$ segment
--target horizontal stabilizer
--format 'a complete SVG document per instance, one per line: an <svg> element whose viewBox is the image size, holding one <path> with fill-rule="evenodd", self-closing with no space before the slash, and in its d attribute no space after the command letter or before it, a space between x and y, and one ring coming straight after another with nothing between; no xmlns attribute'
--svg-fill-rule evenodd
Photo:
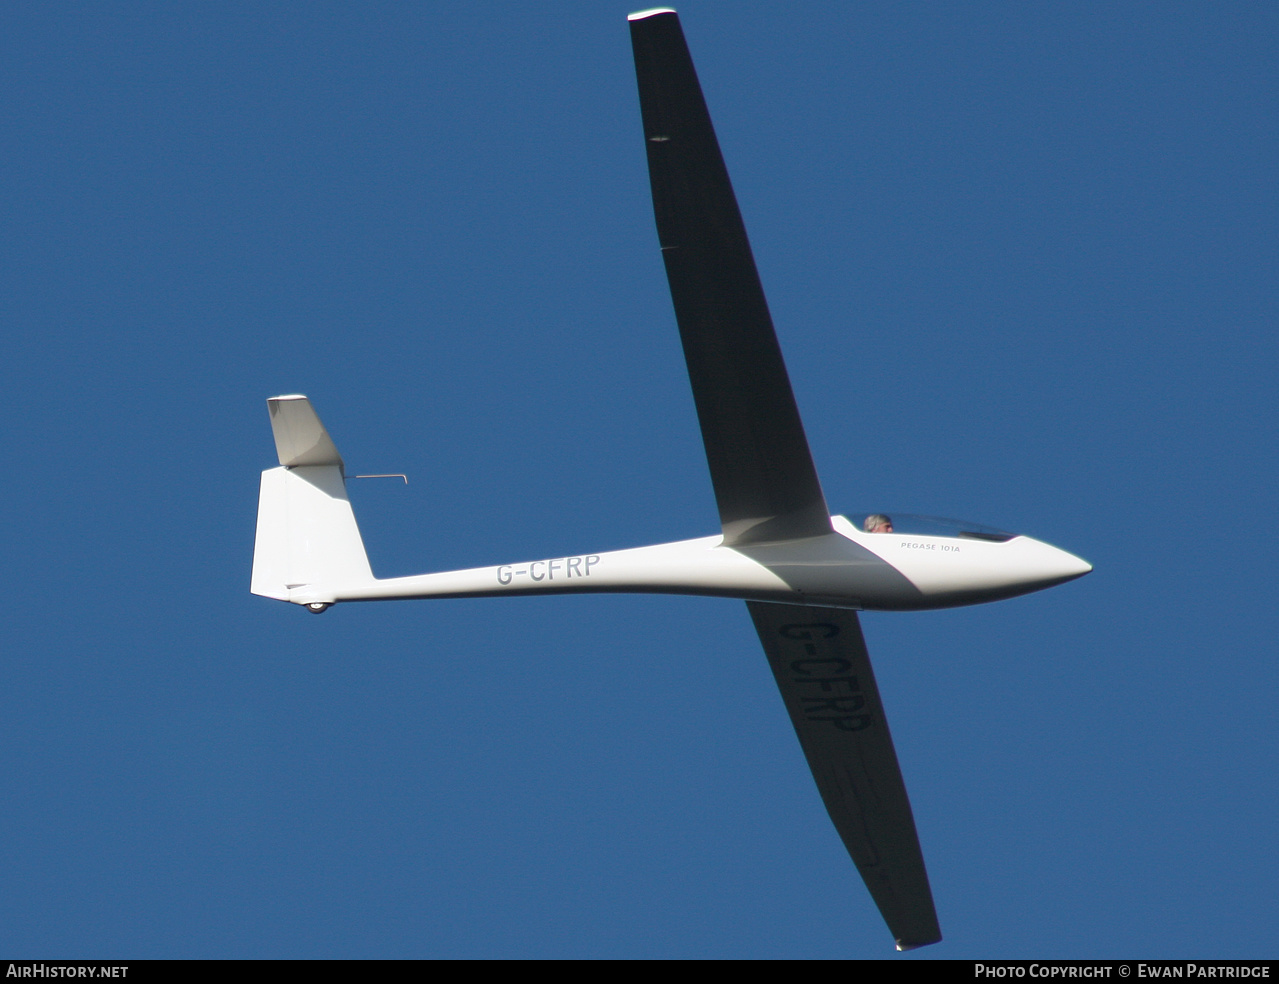
<svg viewBox="0 0 1279 984"><path fill-rule="evenodd" d="M307 397L303 395L287 395L268 399L270 419L280 464L287 467L322 465L335 465L344 473L344 463L334 444Z"/></svg>

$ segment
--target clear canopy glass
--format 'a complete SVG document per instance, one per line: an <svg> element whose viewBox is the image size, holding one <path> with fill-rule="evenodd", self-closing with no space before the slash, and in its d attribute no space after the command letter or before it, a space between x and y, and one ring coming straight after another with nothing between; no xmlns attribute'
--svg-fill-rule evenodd
<svg viewBox="0 0 1279 984"><path fill-rule="evenodd" d="M892 512L880 513L863 511L842 513L859 531L938 536L1002 542L1012 539L1016 534L978 523L942 517Z"/></svg>

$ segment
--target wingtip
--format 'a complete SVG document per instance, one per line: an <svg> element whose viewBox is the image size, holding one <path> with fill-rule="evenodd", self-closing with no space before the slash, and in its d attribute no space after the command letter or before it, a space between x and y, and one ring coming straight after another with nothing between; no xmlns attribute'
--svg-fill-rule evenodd
<svg viewBox="0 0 1279 984"><path fill-rule="evenodd" d="M663 7L659 8L652 8L631 13L627 16L628 21L635 21L645 19L656 15L668 13L673 14L677 12L672 8Z"/></svg>
<svg viewBox="0 0 1279 984"><path fill-rule="evenodd" d="M942 937L939 935L935 939L919 942L913 942L900 939L895 940L895 947L898 952L906 952L926 946L932 945L941 941Z"/></svg>

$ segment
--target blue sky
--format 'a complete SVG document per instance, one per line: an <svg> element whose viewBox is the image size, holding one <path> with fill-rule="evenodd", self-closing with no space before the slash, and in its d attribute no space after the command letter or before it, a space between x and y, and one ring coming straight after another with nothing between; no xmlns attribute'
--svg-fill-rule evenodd
<svg viewBox="0 0 1279 984"><path fill-rule="evenodd" d="M0 663L0 952L9 957L890 956L891 940L825 815L741 602L624 596L338 606L321 618L248 594L258 473L276 463L263 399L285 391L309 393L354 472L407 472L411 483L353 482L352 494L376 572L389 575L621 547L715 533L717 518L653 228L625 13L619 4L153 3L6 5L0 12L3 386L5 647ZM1089 559L1096 572L1059 589L989 607L863 618L918 824L946 941L909 957L1274 956L1277 947L1276 550L1276 8L1263 3L689 3L680 11L739 199L831 507L957 515L1037 536Z"/></svg>

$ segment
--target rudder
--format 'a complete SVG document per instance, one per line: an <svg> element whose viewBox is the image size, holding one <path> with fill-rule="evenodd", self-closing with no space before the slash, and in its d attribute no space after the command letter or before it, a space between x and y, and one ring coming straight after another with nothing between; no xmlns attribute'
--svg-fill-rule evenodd
<svg viewBox="0 0 1279 984"><path fill-rule="evenodd" d="M344 463L306 396L295 395L272 398L267 402L281 466L262 472L251 587L252 594L311 605L331 603L341 588L370 583L374 578L345 487Z"/></svg>

